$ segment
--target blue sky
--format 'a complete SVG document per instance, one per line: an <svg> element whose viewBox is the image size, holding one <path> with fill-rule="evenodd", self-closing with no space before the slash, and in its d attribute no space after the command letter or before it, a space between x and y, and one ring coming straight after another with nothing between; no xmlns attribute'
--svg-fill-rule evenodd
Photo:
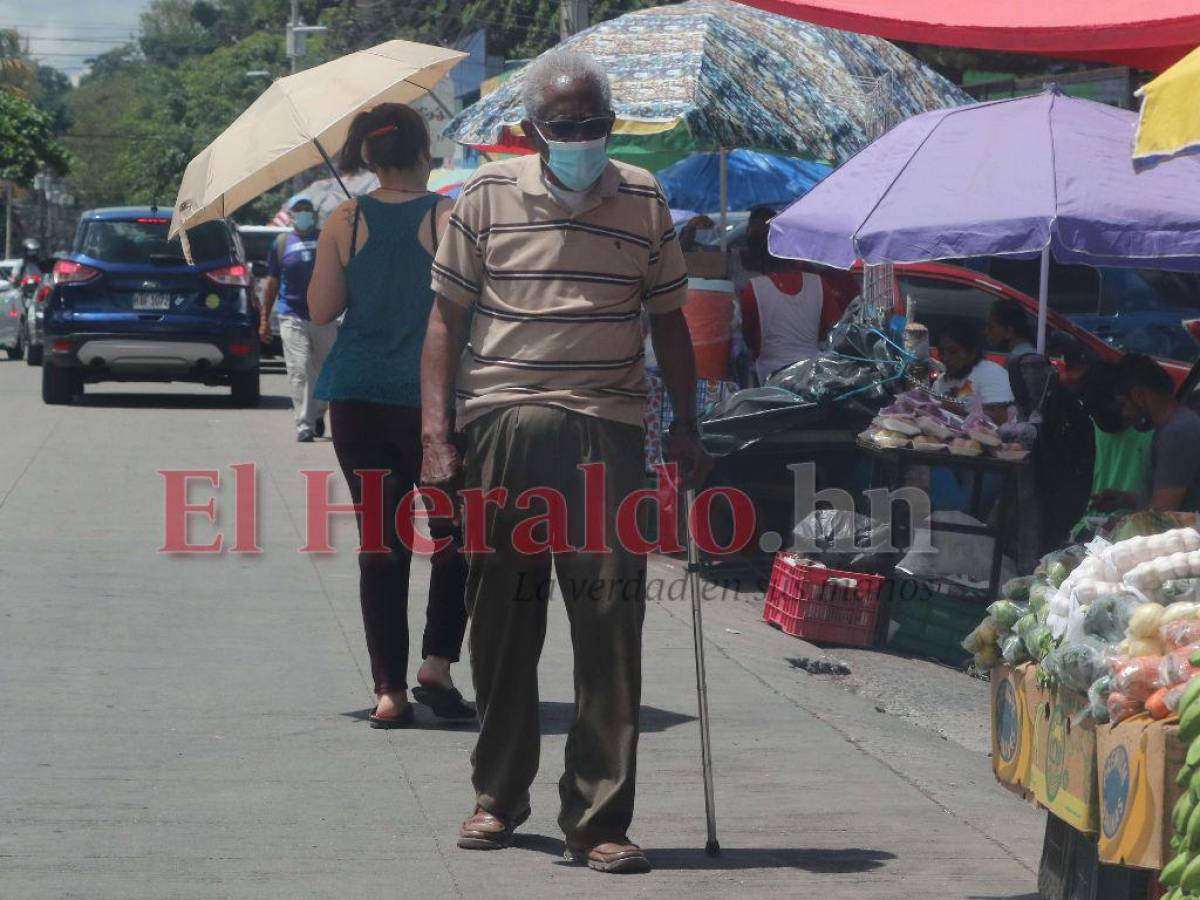
<svg viewBox="0 0 1200 900"><path fill-rule="evenodd" d="M106 51L127 40L138 31L140 14L147 4L147 0L0 0L0 28L15 29L24 37L28 36L31 53L45 63L60 69L75 79L84 71L86 58Z"/></svg>

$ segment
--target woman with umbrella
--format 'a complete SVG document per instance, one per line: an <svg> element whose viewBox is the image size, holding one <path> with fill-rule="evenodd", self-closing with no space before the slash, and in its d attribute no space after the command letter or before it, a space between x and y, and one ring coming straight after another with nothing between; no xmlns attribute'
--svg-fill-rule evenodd
<svg viewBox="0 0 1200 900"><path fill-rule="evenodd" d="M317 247L317 259L308 294L313 321L329 322L345 311L345 321L317 383L317 397L329 401L334 447L356 505L363 502L362 470L383 470L385 553L359 553L360 594L377 704L369 719L373 728L393 728L409 726L415 718L407 699L408 626L407 605L411 553L393 527L402 500L415 486L421 468L419 363L427 319L434 299L430 283L431 262L452 204L426 189L431 164L429 127L418 113L402 103L384 103L355 117L341 155L342 170L353 173L368 168L377 174L381 186L370 194L344 202L328 220ZM451 543L433 555L426 625L414 698L446 719L471 719L475 713L453 686L449 668L459 657L467 620L464 596L467 567L461 553L461 537L444 522L437 537L452 537Z"/></svg>

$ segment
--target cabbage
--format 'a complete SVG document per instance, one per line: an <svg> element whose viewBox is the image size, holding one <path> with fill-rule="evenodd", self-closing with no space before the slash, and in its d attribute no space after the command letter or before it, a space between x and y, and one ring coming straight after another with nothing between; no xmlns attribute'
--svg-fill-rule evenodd
<svg viewBox="0 0 1200 900"><path fill-rule="evenodd" d="M1176 522L1170 517L1163 514L1147 510L1132 513L1121 518L1109 538L1111 543L1117 543L1139 535L1152 535L1162 533L1176 528Z"/></svg>
<svg viewBox="0 0 1200 900"><path fill-rule="evenodd" d="M1018 604L1024 604L1029 602L1030 589L1035 581L1034 576L1024 576L1011 579L1002 586L1001 597Z"/></svg>
<svg viewBox="0 0 1200 900"><path fill-rule="evenodd" d="M997 627L1002 631L1011 631L1021 617L1028 613L1028 609L1009 599L1002 599L994 602L987 607L988 612L994 620Z"/></svg>
<svg viewBox="0 0 1200 900"><path fill-rule="evenodd" d="M1130 619L1141 602L1132 594L1117 593L1100 596L1088 607L1084 615L1083 628L1084 633L1100 639L1110 644L1115 644L1125 636Z"/></svg>
<svg viewBox="0 0 1200 900"><path fill-rule="evenodd" d="M1001 644L1002 655L1005 661L1011 665L1017 665L1021 663L1030 661L1030 657L1020 636L1013 634L1005 639Z"/></svg>
<svg viewBox="0 0 1200 900"><path fill-rule="evenodd" d="M1032 613L1037 614L1048 608L1049 604L1050 595L1054 590L1048 582L1041 580L1037 580L1030 586L1028 600L1029 608Z"/></svg>
<svg viewBox="0 0 1200 900"><path fill-rule="evenodd" d="M1094 637L1085 637L1078 641L1065 643L1050 651L1041 662L1041 666L1049 678L1067 688L1080 692L1086 692L1099 677L1105 673L1108 647L1104 642Z"/></svg>

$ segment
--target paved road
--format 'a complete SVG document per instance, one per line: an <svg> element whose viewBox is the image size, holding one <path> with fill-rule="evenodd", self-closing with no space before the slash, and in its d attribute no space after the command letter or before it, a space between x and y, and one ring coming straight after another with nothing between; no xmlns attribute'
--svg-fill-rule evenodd
<svg viewBox="0 0 1200 900"><path fill-rule="evenodd" d="M656 872L623 880L560 864L556 821L557 779L572 698L564 615L556 607L541 666L546 738L532 816L516 848L491 855L458 851L452 837L471 801L466 768L473 732L432 726L392 734L370 730L363 719L371 699L357 603L352 524L333 529L340 553L322 558L296 554L304 536L302 468L333 467L332 446L293 443L282 375L267 377L263 410L234 410L222 391L163 386L101 386L71 407L43 407L38 395L38 369L0 362L0 673L3 701L0 755L0 898L542 897L589 896L873 898L1032 898L1043 819L995 785L982 744L986 686L936 667L879 655L855 655L856 693L791 667L786 659L816 651L759 623L755 597L708 603L709 671L722 857L706 859L689 620L685 603L665 597L648 608L639 804L634 836L647 846ZM230 463L259 464L261 557L177 558L156 554L162 538L162 468L221 468L225 504L232 502ZM912 710L958 710L949 728ZM889 691L904 699L901 717L883 713ZM677 578L676 566L656 562L651 577Z"/></svg>

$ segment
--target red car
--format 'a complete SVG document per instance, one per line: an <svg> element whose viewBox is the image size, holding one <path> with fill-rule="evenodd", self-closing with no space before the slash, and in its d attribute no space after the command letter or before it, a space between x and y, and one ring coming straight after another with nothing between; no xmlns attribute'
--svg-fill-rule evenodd
<svg viewBox="0 0 1200 900"><path fill-rule="evenodd" d="M976 324L982 332L991 305L999 298L1014 299L1026 309L1032 323L1036 326L1038 303L1036 299L1003 283L970 269L941 263L894 264L894 311L928 327L934 340L941 325L952 319L965 319ZM1046 348L1050 356L1060 362L1070 350L1080 349L1100 360L1115 361L1123 356L1122 351L1052 310L1048 310ZM1192 369L1187 363L1159 358L1160 363L1181 386ZM1003 363L1003 354L989 354L990 358ZM861 269L854 275L861 280Z"/></svg>

